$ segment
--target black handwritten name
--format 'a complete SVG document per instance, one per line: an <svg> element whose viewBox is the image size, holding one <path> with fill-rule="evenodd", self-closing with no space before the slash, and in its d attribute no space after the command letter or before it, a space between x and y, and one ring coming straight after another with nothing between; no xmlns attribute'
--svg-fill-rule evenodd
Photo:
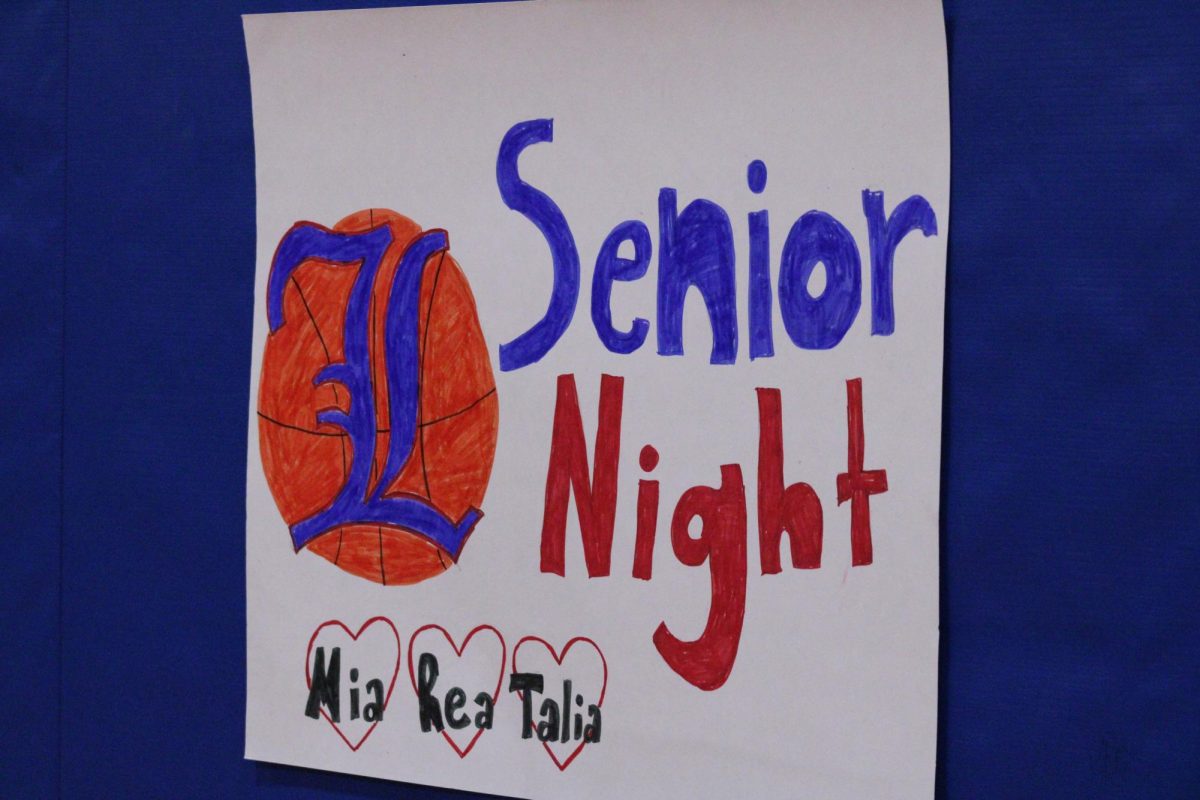
<svg viewBox="0 0 1200 800"><path fill-rule="evenodd" d="M317 719L323 705L331 721L337 724L340 720L340 648L334 647L326 664L325 647L318 647L316 651L305 712L306 716ZM360 706L359 670L352 667L349 671L350 685L350 720L356 720L360 717L370 723L382 720L385 703L383 680L371 678L364 687L370 699L365 706Z"/></svg>
<svg viewBox="0 0 1200 800"><path fill-rule="evenodd" d="M598 704L587 705L588 722L584 724L582 713L578 711L574 713L572 726L572 681L568 679L563 681L561 706L548 696L543 699L539 709L540 720L536 725L537 738L542 742L559 741L564 743L581 740L587 743L599 742L601 737L601 714ZM510 677L509 692L517 692L522 700L522 738L531 738L535 727L533 720L533 695L542 693L544 686L543 675L536 673L524 673L514 672ZM574 694L575 708L582 709L583 695Z"/></svg>
<svg viewBox="0 0 1200 800"><path fill-rule="evenodd" d="M441 732L447 724L453 729L460 730L474 723L475 728L482 730L491 729L493 724L494 704L492 697L485 692L479 692L474 699L476 712L473 718L462 710L466 704L468 694L459 687L451 687L440 702L433 692L439 673L437 658L432 653L423 653L419 659L417 686L421 731L426 732L433 730Z"/></svg>
<svg viewBox="0 0 1200 800"><path fill-rule="evenodd" d="M587 704L585 716L583 695L574 692L571 679L563 680L561 702L546 695L538 707L537 722L534 718L534 696L543 694L545 681L542 674L515 672L510 675L508 691L518 693L522 702L521 738L532 738L535 734L540 741L598 743L601 739L602 723L600 707L595 704ZM461 687L452 686L442 694L437 688L439 669L437 658L432 653L423 653L418 660L416 688L418 697L419 719L422 732L441 732L447 727L460 730L473 724L476 729L485 730L493 728L494 712L494 698L485 692L479 692L473 699L474 708L465 711L468 695Z"/></svg>

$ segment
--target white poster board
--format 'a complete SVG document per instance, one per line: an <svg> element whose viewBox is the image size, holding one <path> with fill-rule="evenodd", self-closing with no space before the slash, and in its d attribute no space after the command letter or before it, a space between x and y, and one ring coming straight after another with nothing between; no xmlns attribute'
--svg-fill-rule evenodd
<svg viewBox="0 0 1200 800"><path fill-rule="evenodd" d="M927 797L933 793L937 705L939 468L944 281L949 189L948 97L942 11L936 2L561 1L246 16L257 166L258 236L247 472L247 758L528 798Z"/></svg>

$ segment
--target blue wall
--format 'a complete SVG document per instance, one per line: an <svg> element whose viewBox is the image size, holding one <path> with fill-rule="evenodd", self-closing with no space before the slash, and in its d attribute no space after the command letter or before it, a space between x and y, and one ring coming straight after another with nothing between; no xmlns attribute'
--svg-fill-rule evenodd
<svg viewBox="0 0 1200 800"><path fill-rule="evenodd" d="M944 420L942 634L938 796L951 798L1200 797L1200 323L1200 226L1194 219L1200 186L1200 5L1193 3L991 3L947 2L953 159ZM7 4L0 32L2 235L6 284L0 296L3 324L2 506L10 548L0 585L6 720L0 727L0 795L16 797L455 797L456 793L242 761L244 670L244 467L255 215L251 111L239 13L352 5L330 2L87 3L23 0Z"/></svg>

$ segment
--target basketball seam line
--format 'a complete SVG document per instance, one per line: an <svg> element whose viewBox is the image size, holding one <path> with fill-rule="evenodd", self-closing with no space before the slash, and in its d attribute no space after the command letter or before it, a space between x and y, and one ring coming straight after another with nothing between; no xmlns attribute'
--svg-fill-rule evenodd
<svg viewBox="0 0 1200 800"><path fill-rule="evenodd" d="M425 329L420 352L420 359L418 397L418 421L423 419L424 360L426 356L432 310L447 250L443 250L440 255L438 266L431 289L425 320ZM432 494L429 483L425 455L425 445L424 440L425 426L420 424L417 432L421 450L421 461L427 496L432 504ZM436 551L443 572L448 568L441 556L440 546Z"/></svg>
<svg viewBox="0 0 1200 800"><path fill-rule="evenodd" d="M420 428L428 427L466 413L490 396L496 393L496 389L493 385L493 387L473 401L460 409L440 417L419 424Z"/></svg>
<svg viewBox="0 0 1200 800"><path fill-rule="evenodd" d="M291 280L304 307L325 354L327 365L332 364L332 358L322 333L302 289L294 273L291 276ZM345 443L345 437L338 437L342 439L340 443L343 474L343 481L347 478ZM343 536L341 529L339 528L338 546L333 563L337 564L339 559ZM341 403L335 383L330 383L335 403Z"/></svg>
<svg viewBox="0 0 1200 800"><path fill-rule="evenodd" d="M349 434L314 430L283 422L260 411L256 411L257 415L264 420L290 430L317 436L347 439ZM489 397L495 394L497 390L493 387L473 401L465 406L455 411L437 418L417 424L419 428L429 427L461 415L471 410ZM390 433L390 428L377 428L375 434Z"/></svg>
<svg viewBox="0 0 1200 800"><path fill-rule="evenodd" d="M327 365L332 364L332 357L311 309L297 280L294 273L291 277L291 281L295 287L312 325L325 354ZM329 384L333 391L335 402L340 402L335 383Z"/></svg>
<svg viewBox="0 0 1200 800"><path fill-rule="evenodd" d="M440 255L438 264L431 289L424 322L425 328L419 353L418 386L418 421L423 417L424 367L430 327L429 322L432 316L432 310L445 257L447 251L443 250ZM432 503L432 493L430 487L425 456L424 433L424 426L418 426L418 437L421 451L420 455L423 479L425 484L427 498Z"/></svg>
<svg viewBox="0 0 1200 800"><path fill-rule="evenodd" d="M370 366L370 374L372 401L377 389L377 373L375 361L376 312L377 308L374 293L375 288L374 284L371 288L370 311L370 336L368 344L368 362ZM382 526L377 526L379 558L380 581L381 585L387 586L383 541ZM377 441L373 443L371 467L371 481L373 487L378 477L378 473L376 457ZM373 227L373 210L369 210L370 220ZM388 408L390 428L390 401Z"/></svg>

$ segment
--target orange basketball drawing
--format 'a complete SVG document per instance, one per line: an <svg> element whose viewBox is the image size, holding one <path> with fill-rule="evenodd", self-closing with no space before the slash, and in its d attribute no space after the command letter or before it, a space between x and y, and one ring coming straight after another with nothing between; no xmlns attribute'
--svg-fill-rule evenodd
<svg viewBox="0 0 1200 800"><path fill-rule="evenodd" d="M471 290L459 265L450 254L447 232L423 229L394 210L368 209L349 215L330 228L307 222L296 223L281 240L273 258L266 299L270 330L263 354L258 401L260 451L267 482L297 550L308 549L350 573L381 584L411 584L439 574L457 561L479 518L492 467L498 432L498 403L493 373Z"/></svg>

